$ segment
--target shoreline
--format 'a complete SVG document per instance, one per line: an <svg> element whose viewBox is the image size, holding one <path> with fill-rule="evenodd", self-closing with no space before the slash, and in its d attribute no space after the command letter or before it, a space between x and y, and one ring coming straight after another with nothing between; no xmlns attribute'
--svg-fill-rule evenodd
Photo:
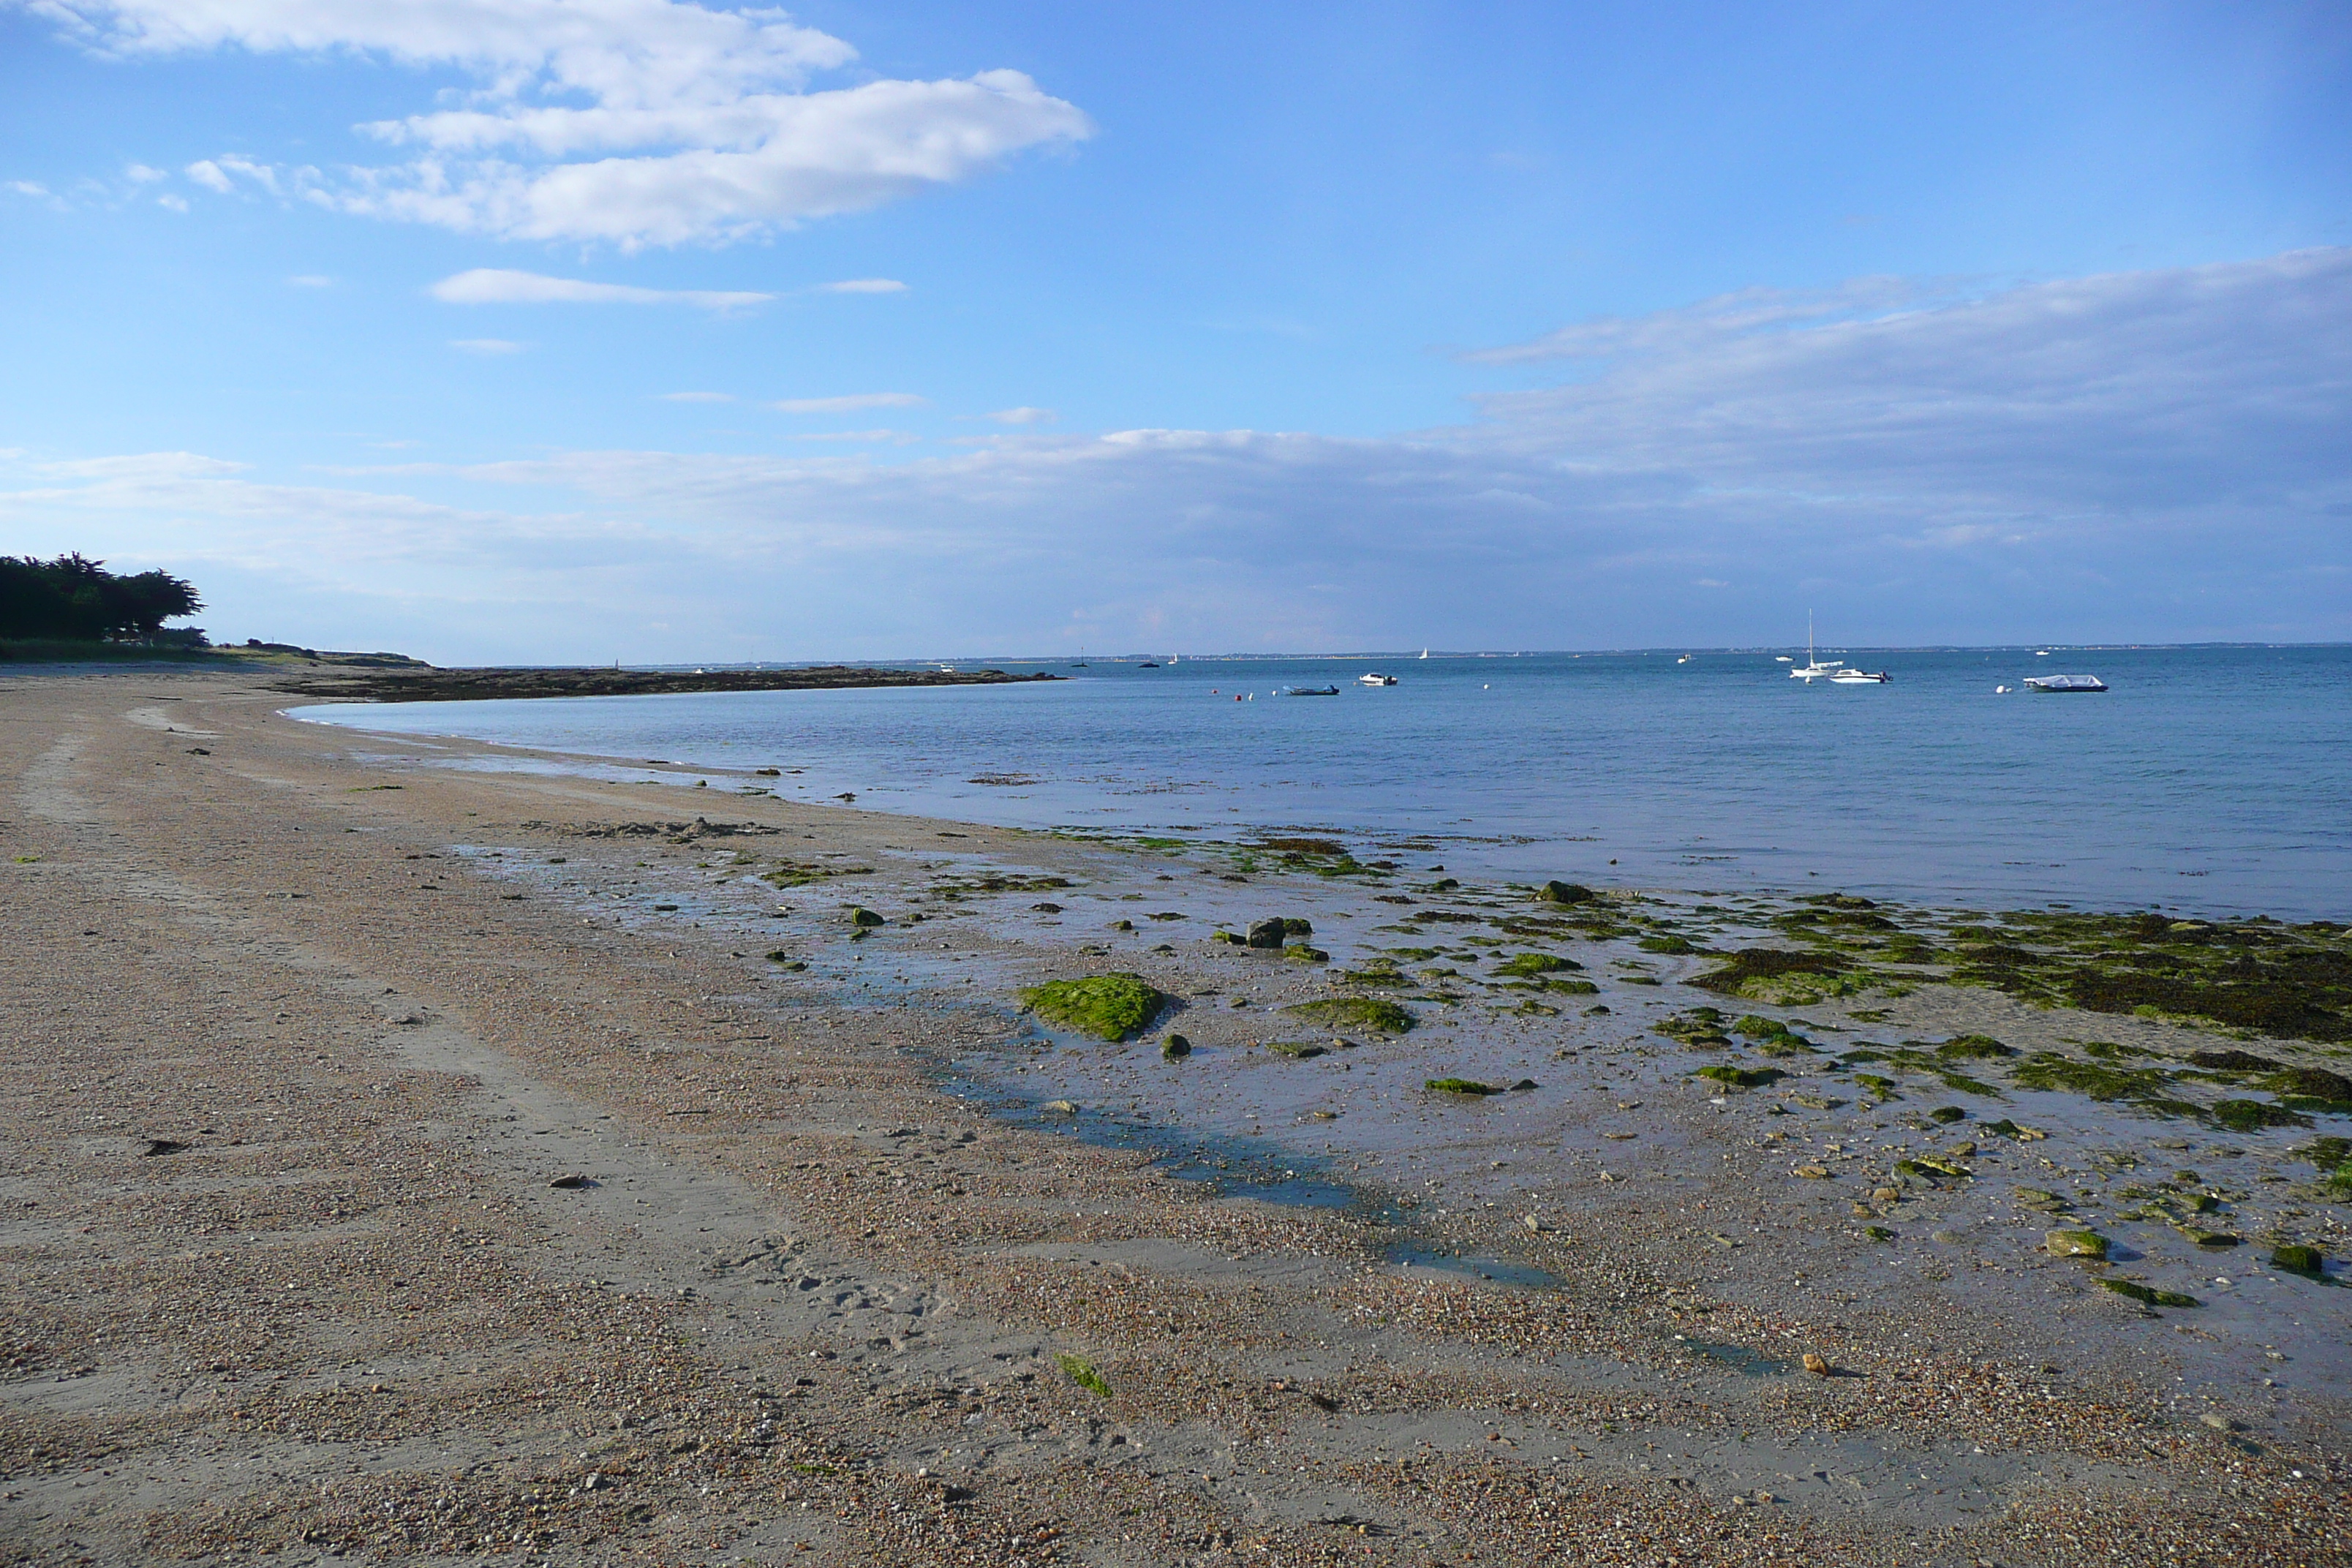
<svg viewBox="0 0 2352 1568"><path fill-rule="evenodd" d="M2249 1086L2189 1076L2198 1047L2340 1069L2336 1047L2112 1013L2048 1012L1987 984L1736 1000L1690 986L1746 933L1880 973L1854 926L1801 936L1786 899L1706 916L1684 895L1635 894L1544 909L1493 885L1441 889L1415 864L1383 880L919 817L583 778L369 766L253 680L131 673L11 683L5 976L26 1027L13 1051L12 1367L5 1393L23 1539L101 1541L104 1561L331 1544L361 1561L527 1543L560 1561L680 1560L713 1541L756 1561L1549 1561L1571 1547L1633 1561L1877 1563L2064 1555L2087 1530L2109 1561L2158 1563L2230 1533L2233 1562L2307 1562L2344 1549L2343 1297L2266 1266L2263 1226L2341 1249L2341 1212L2289 1151L2347 1123L2230 1132L2210 1108ZM1411 1215L1410 1241L1462 1268L1397 1267L1361 1219L1178 1181L1119 1129L1340 1172ZM1139 973L1179 1003L1138 1042L1094 1043L1020 1013L1020 985L1107 971ZM2145 1306L2094 1286L2104 1276L2180 1285L2206 1257L2150 1214L2210 1186L2213 1218L2247 1232L2197 1310ZM2032 1054L2161 1074L2193 1117L2018 1083ZM2036 1250L2052 1216L2016 1203L2029 1177L2118 1244L2105 1270ZM1270 914L1306 919L1323 964L1207 940ZM1416 1026L1392 1037L1282 1009L1346 997L1393 998ZM1926 1068L1904 1035L1998 1037L2021 1057ZM939 1091L943 1071L1003 1090L1016 1110L992 1116ZM1475 1278L1479 1258L1541 1268L1558 1286L1528 1290ZM1441 1074L1537 1087L1464 1100L1419 1087ZM1974 1133L1969 1176L1897 1175ZM1696 1077L1700 1066L1786 1074L1750 1087ZM268 1463L205 1457L238 1433ZM1742 1011L1785 1024L1784 1037L1736 1034Z"/></svg>

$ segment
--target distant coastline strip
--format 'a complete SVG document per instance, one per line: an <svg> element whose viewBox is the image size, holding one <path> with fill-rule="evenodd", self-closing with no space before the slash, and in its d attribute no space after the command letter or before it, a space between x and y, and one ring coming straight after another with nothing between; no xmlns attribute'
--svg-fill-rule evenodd
<svg viewBox="0 0 2352 1568"><path fill-rule="evenodd" d="M1046 673L1016 676L995 668L967 672L831 666L782 669L728 669L699 671L658 671L604 668L393 668L329 666L289 675L271 681L271 689L328 700L394 702L746 691L1014 684L1062 679Z"/></svg>

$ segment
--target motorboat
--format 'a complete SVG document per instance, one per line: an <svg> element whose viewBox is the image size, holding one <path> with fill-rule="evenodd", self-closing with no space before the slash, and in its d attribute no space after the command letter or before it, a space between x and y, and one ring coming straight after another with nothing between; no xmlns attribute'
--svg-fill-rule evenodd
<svg viewBox="0 0 2352 1568"><path fill-rule="evenodd" d="M1137 668L1162 668L1158 662L1146 659L1139 663Z"/></svg>
<svg viewBox="0 0 2352 1568"><path fill-rule="evenodd" d="M1339 688L1335 685L1318 688L1293 686L1283 689L1282 695L1296 697L1335 696L1339 694Z"/></svg>
<svg viewBox="0 0 2352 1568"><path fill-rule="evenodd" d="M1398 679L1394 677L1374 672L1369 672L1359 677L1357 683L1363 686L1379 688L1385 687L1392 687L1398 685Z"/></svg>
<svg viewBox="0 0 2352 1568"><path fill-rule="evenodd" d="M1885 671L1871 672L1851 668L1841 668L1832 671L1826 678L1834 684L1882 684L1891 681L1891 676Z"/></svg>
<svg viewBox="0 0 2352 1568"><path fill-rule="evenodd" d="M2028 690L2054 694L2106 692L2110 688L2095 675L2056 675L2038 678L2025 678L2021 683Z"/></svg>

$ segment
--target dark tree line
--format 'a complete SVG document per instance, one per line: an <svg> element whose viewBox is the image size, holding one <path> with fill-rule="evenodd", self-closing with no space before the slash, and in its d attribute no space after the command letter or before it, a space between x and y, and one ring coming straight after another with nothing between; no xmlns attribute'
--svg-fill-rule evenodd
<svg viewBox="0 0 2352 1568"><path fill-rule="evenodd" d="M0 638L78 640L81 641L152 639L167 619L196 614L204 604L190 583L158 569L124 576L104 571L103 563L72 553L47 562L30 557L0 557Z"/></svg>

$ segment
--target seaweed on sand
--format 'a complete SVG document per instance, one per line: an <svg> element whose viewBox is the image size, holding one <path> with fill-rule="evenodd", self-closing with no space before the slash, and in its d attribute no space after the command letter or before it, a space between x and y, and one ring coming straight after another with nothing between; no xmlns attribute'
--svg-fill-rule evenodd
<svg viewBox="0 0 2352 1568"><path fill-rule="evenodd" d="M1556 973L1580 970L1583 966L1575 961L1551 954L1525 952L1502 961L1495 971L1498 974L1520 977L1529 977Z"/></svg>
<svg viewBox="0 0 2352 1568"><path fill-rule="evenodd" d="M1056 981L1020 991L1021 1002L1043 1017L1108 1041L1120 1041L1139 1035L1171 999L1139 976L1123 972L1071 980Z"/></svg>
<svg viewBox="0 0 2352 1568"><path fill-rule="evenodd" d="M1869 983L1867 977L1854 974L1850 964L1832 954L1746 947L1728 955L1724 966L1692 978L1689 984L1722 994L1785 1006L1860 993Z"/></svg>
<svg viewBox="0 0 2352 1568"><path fill-rule="evenodd" d="M2129 1068L2077 1061L2054 1052L2036 1052L2014 1071L2015 1083L2029 1089L2074 1092L2096 1100L2135 1104L2162 1115L2194 1116L2201 1114L2200 1106L2172 1095L2173 1075L2160 1068Z"/></svg>
<svg viewBox="0 0 2352 1568"><path fill-rule="evenodd" d="M1383 998L1356 997L1337 997L1285 1006L1284 1013L1310 1019L1336 1028L1360 1028L1386 1034L1402 1034L1412 1030L1418 1019L1404 1006Z"/></svg>

